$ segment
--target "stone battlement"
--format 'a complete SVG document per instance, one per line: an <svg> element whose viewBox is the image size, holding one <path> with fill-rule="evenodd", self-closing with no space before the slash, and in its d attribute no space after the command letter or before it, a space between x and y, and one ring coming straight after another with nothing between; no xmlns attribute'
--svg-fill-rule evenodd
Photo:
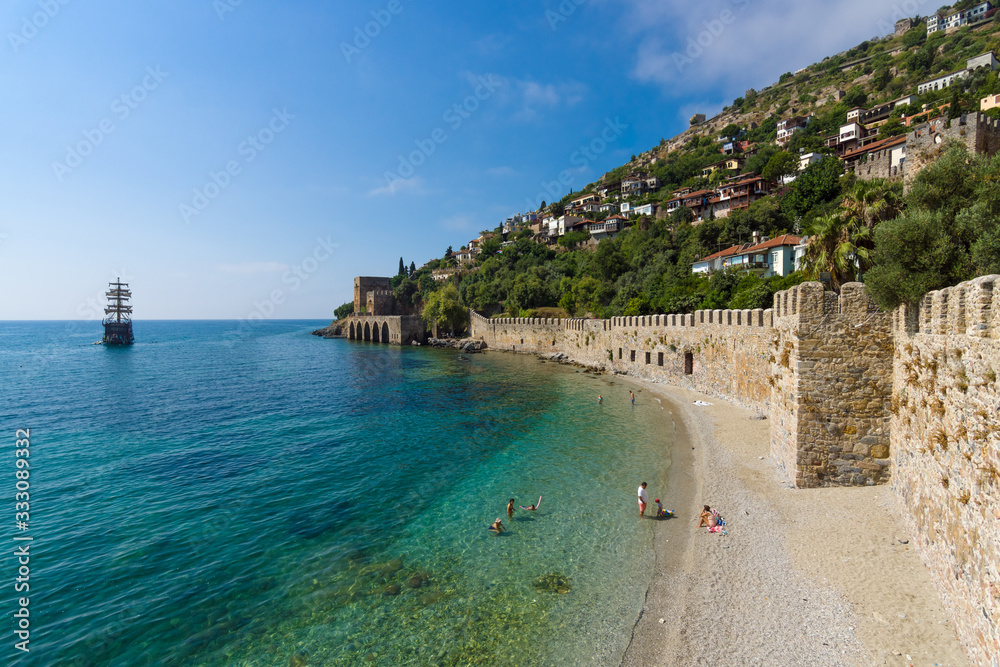
<svg viewBox="0 0 1000 667"><path fill-rule="evenodd" d="M930 292L915 306L902 305L893 315L893 330L897 335L910 336L921 334L967 336L971 338L981 338L1000 339L1000 275L987 275L952 287Z"/></svg>
<svg viewBox="0 0 1000 667"><path fill-rule="evenodd" d="M607 319L487 318L471 313L470 334L496 349L533 353L563 353L574 361L598 369L689 388L767 413L771 428L771 452L790 482L799 487L890 483L901 508L901 519L910 529L974 664L987 664L1000 653L1000 449L1000 343L1000 275L990 275L927 294L919 304L881 313L860 283L845 284L839 294L825 291L820 283L804 283L776 294L769 310L699 310L692 314L632 316ZM998 131L997 121L975 117L971 121L931 124L920 135L934 141L926 130L945 129L956 133L986 130L969 140L987 140Z"/></svg>

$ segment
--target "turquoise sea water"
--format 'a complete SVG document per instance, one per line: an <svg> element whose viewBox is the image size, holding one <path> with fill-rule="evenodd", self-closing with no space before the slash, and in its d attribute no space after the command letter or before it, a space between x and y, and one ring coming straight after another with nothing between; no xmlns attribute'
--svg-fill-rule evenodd
<svg viewBox="0 0 1000 667"><path fill-rule="evenodd" d="M11 633L2 650L12 660L31 665L411 665L456 664L534 665L619 664L652 574L651 520L638 521L634 489L647 480L653 495L670 495L664 486L673 431L664 411L641 391L633 408L624 384L528 357L496 353L465 356L449 351L320 339L308 333L326 322L270 321L234 336L235 322L137 322L135 346L118 350L90 344L101 336L94 323L34 322L0 323L0 421L10 448L0 461L7 511L3 578L14 579L13 450L15 428L31 428L31 653L15 652ZM543 495L540 511L505 515L506 500L530 505ZM499 516L510 530L498 538L486 529ZM4 614L16 611L15 594L5 585Z"/></svg>

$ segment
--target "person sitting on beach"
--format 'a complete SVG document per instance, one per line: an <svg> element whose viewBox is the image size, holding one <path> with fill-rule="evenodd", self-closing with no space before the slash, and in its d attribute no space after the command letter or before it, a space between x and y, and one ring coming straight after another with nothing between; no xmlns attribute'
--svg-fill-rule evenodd
<svg viewBox="0 0 1000 667"><path fill-rule="evenodd" d="M502 533L505 529L502 523L501 518L497 518L495 522L488 529L498 535Z"/></svg>
<svg viewBox="0 0 1000 667"><path fill-rule="evenodd" d="M712 512L708 505L704 505L700 516L700 520L698 526L699 528L704 526L710 528L716 526L717 522L716 516Z"/></svg>
<svg viewBox="0 0 1000 667"><path fill-rule="evenodd" d="M533 511L537 510L540 506L541 499L542 497L540 496L537 503L529 506L528 507L522 506L519 507L523 510L529 511Z"/></svg>
<svg viewBox="0 0 1000 667"><path fill-rule="evenodd" d="M507 514L511 519L514 511L514 498L510 498L509 502L507 506Z"/></svg>

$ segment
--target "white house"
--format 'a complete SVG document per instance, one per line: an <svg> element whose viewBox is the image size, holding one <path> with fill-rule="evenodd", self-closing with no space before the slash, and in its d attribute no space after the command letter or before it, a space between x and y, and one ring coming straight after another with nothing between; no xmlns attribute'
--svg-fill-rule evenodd
<svg viewBox="0 0 1000 667"><path fill-rule="evenodd" d="M584 220L584 217L569 215L562 215L557 220L557 235L562 236L566 234L567 229Z"/></svg>
<svg viewBox="0 0 1000 667"><path fill-rule="evenodd" d="M623 229L626 219L620 215L613 215L603 221L590 223L588 227L590 234L595 240L599 241L605 238L612 238Z"/></svg>
<svg viewBox="0 0 1000 667"><path fill-rule="evenodd" d="M996 69L1000 63L996 58L993 52L990 51L967 60L967 65L966 69L970 71L985 67L992 71Z"/></svg>
<svg viewBox="0 0 1000 667"><path fill-rule="evenodd" d="M632 215L632 211L633 205L631 202L623 202L620 206L620 213L626 216Z"/></svg>
<svg viewBox="0 0 1000 667"><path fill-rule="evenodd" d="M927 33L930 34L942 30L946 30L959 27L982 20L991 7L991 2L983 2L971 8L947 15L940 15L936 14L927 18Z"/></svg>
<svg viewBox="0 0 1000 667"><path fill-rule="evenodd" d="M947 73L926 81L919 83L917 89L919 94L923 94L930 91L940 90L949 87L954 81L968 77L968 69L963 69Z"/></svg>
<svg viewBox="0 0 1000 667"><path fill-rule="evenodd" d="M609 202L602 204L598 207L598 211L601 212L616 213L619 205Z"/></svg>
<svg viewBox="0 0 1000 667"><path fill-rule="evenodd" d="M648 203L640 206L633 207L631 211L631 215L644 215L651 216L655 214L655 204L651 203Z"/></svg>

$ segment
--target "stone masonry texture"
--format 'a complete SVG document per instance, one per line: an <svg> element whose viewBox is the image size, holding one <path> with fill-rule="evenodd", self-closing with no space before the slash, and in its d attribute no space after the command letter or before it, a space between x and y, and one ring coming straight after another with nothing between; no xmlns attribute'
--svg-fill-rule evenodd
<svg viewBox="0 0 1000 667"><path fill-rule="evenodd" d="M1000 371L1000 276L987 276L927 295L918 306L904 306L891 313L879 312L860 283L844 284L839 295L824 291L819 283L805 283L775 295L771 310L706 310L688 314L614 318L607 320L470 317L470 334L494 349L537 354L562 354L574 362L597 369L690 388L767 414L771 427L771 452L790 483L797 487L890 483L900 506L900 520L908 527L953 619L960 638L974 664L997 666L1000 650L1000 427L997 376Z"/></svg>

